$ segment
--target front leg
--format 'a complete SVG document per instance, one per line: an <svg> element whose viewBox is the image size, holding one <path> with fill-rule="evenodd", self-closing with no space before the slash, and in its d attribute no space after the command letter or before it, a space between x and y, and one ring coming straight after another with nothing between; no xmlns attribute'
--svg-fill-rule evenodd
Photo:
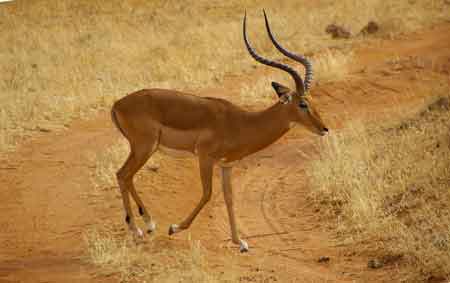
<svg viewBox="0 0 450 283"><path fill-rule="evenodd" d="M179 225L175 224L170 225L169 230L169 235L176 233L188 228L207 202L211 199L212 187L212 180L214 160L206 156L200 156L199 159L200 174L202 183L203 190L203 194L201 200L195 208L187 218L182 222Z"/></svg>
<svg viewBox="0 0 450 283"><path fill-rule="evenodd" d="M249 248L247 242L239 238L237 228L234 212L233 205L233 194L231 180L231 171L232 167L222 167L222 183L224 198L226 205L230 224L231 230L232 242L240 245L240 252L247 252Z"/></svg>

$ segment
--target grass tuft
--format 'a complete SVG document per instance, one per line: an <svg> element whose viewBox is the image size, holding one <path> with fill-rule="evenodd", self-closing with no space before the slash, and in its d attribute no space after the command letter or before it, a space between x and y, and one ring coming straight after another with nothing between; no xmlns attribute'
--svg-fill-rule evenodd
<svg viewBox="0 0 450 283"><path fill-rule="evenodd" d="M105 227L101 227L90 230L84 234L84 239L87 249L87 260L100 268L103 273L111 275L116 275L120 278L120 282L191 282L196 283L235 282L236 276L236 271L233 266L226 266L227 270L221 275L212 272L205 256L205 250L199 241L194 241L189 238L189 245L187 248L179 247L175 249L169 249L165 248L157 250L150 243L150 249L148 242L144 247L135 244L131 238L124 238Z"/></svg>
<svg viewBox="0 0 450 283"><path fill-rule="evenodd" d="M84 234L84 240L87 247L88 256L87 260L92 263L103 268L103 272L107 274L118 274L120 278L120 282L129 282L133 280L146 278L152 271L144 260L145 258L142 250L137 246L129 238L125 239L121 239L113 234L112 231L103 228L102 230L93 229Z"/></svg>

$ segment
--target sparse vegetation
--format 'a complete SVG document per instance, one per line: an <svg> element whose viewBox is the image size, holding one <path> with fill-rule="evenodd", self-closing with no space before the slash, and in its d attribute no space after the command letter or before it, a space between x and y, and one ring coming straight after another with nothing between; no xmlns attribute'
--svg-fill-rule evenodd
<svg viewBox="0 0 450 283"><path fill-rule="evenodd" d="M209 266L204 256L204 249L199 241L189 240L189 247L174 250L154 249L151 247L144 250L144 247L135 244L131 238L124 238L105 227L101 227L101 229L93 229L84 234L84 239L88 252L88 256L87 260L102 268L106 274L119 274L121 282L199 282L203 283L222 282L235 282L236 272L231 265L226 274L218 275L209 270ZM144 246L153 246L150 242Z"/></svg>
<svg viewBox="0 0 450 283"><path fill-rule="evenodd" d="M415 271L409 279L414 281L433 277L438 278L447 278L450 274L450 160L450 123L449 98L444 96L415 118L402 122L397 126L385 129L378 126L363 126L355 123L352 128L344 130L339 134L330 136L322 145L320 158L312 164L311 174L312 179L311 183L320 195L321 201L325 198L333 209L333 215L338 216L338 228L346 243L359 243L365 246L366 250L384 259L401 259L413 266Z"/></svg>
<svg viewBox="0 0 450 283"><path fill-rule="evenodd" d="M150 279L151 274L157 271L157 268L149 262L144 251L134 243L132 239L126 238L124 239L104 227L100 230L94 229L84 234L84 240L87 248L88 254L87 260L98 266L102 267L104 274L119 274L120 278L120 282L127 282L139 279L141 283Z"/></svg>

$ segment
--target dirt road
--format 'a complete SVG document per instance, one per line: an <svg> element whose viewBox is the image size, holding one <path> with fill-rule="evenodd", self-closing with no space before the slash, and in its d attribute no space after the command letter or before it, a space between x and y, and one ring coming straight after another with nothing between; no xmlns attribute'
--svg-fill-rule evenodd
<svg viewBox="0 0 450 283"><path fill-rule="evenodd" d="M86 253L82 235L88 228L108 222L124 234L123 211L118 191L112 190L101 195L94 191L90 178L95 167L92 156L122 138L110 123L108 113L100 113L95 119L73 123L68 130L38 134L20 146L18 150L0 161L0 282L118 282L115 276L105 276L85 260ZM348 253L348 248L337 244L334 220L324 218L321 210L326 208L315 205L308 196L310 191L305 174L308 161L316 155L319 138L298 127L281 140L267 149L247 159L234 170L234 185L236 193L236 212L242 233L249 243L251 252L240 256L229 240L228 221L219 185L220 173L215 171L213 199L202 212L190 229L191 238L200 240L206 250L206 256L214 271L222 270L228 258L232 256L242 282L263 280L285 282L393 282L400 278L407 268L391 265L378 270L367 269L368 255ZM357 59L350 77L346 81L326 84L315 88L312 94L320 101L321 109L333 132L356 120L384 123L390 120L415 113L433 94L431 85L449 79L450 63L450 24L446 23L392 40L377 40L377 44L365 43L355 47ZM170 251L186 244L188 232L169 238L166 231L170 223L178 222L193 208L201 193L196 161L192 159L168 159L163 161L157 173L150 172L137 182L137 188L157 221L158 228L154 237L154 245L160 244ZM330 256L330 263L317 263L319 256ZM217 89L215 96L227 97L228 93ZM231 79L224 84L230 88L237 88Z"/></svg>

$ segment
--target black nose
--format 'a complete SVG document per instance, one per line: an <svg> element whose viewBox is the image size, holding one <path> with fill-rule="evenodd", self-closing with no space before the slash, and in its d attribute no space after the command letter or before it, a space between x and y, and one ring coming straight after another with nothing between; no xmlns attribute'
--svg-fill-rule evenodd
<svg viewBox="0 0 450 283"><path fill-rule="evenodd" d="M323 131L328 132L329 130L329 129L325 127L324 126Z"/></svg>

